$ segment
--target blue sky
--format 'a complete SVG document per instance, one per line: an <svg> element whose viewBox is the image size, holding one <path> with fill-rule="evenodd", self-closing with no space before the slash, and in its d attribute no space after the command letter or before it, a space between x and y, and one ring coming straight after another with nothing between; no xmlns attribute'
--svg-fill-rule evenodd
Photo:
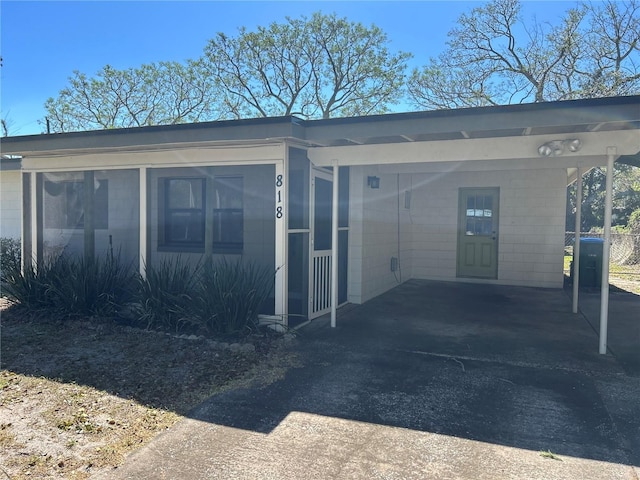
<svg viewBox="0 0 640 480"><path fill-rule="evenodd" d="M448 31L453 27L458 16L485 2L452 1L157 1L19 1L1 0L0 7L1 51L3 59L1 74L1 115L7 122L10 135L40 134L44 130L40 121L45 117L44 104L49 97L56 97L75 69L92 76L106 64L122 69L163 60L179 61L200 56L207 41L220 31L233 36L241 25L249 29L275 21L282 22L286 16L297 17L319 11L336 14L367 25L374 23L386 32L391 42L390 48L412 52L416 67L425 64L430 56L436 56L444 49ZM525 18L536 16L538 21L556 23L563 12L575 5L576 1L523 1Z"/></svg>

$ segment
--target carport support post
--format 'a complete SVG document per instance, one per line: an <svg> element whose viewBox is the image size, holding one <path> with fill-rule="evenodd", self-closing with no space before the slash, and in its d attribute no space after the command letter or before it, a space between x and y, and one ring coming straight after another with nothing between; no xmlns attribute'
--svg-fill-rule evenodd
<svg viewBox="0 0 640 480"><path fill-rule="evenodd" d="M576 209L574 233L573 262L573 298L572 309L573 313L578 313L579 282L580 252L581 226L582 191L583 189L583 169L579 167L577 168L576 191Z"/></svg>
<svg viewBox="0 0 640 480"><path fill-rule="evenodd" d="M332 211L332 232L331 275L331 327L336 328L338 293L338 216L339 210L338 206L339 198L339 168L337 160L332 160L333 170Z"/></svg>
<svg viewBox="0 0 640 480"><path fill-rule="evenodd" d="M144 166L139 168L139 252L139 273L142 279L146 279L147 256L148 238L147 234L148 230L147 203L148 194L147 189L147 167Z"/></svg>
<svg viewBox="0 0 640 480"><path fill-rule="evenodd" d="M616 153L616 147L607 147L607 159L606 190L604 220L604 235L602 269L601 294L599 354L606 354L607 348L608 318L609 282L610 244L611 236L612 202L613 172L613 166Z"/></svg>

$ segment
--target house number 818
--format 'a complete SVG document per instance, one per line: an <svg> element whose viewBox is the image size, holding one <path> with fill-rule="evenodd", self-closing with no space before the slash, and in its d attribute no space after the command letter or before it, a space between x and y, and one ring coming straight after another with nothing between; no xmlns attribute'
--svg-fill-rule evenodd
<svg viewBox="0 0 640 480"><path fill-rule="evenodd" d="M277 201L276 211L275 215L277 219L283 218L283 210L282 201L282 191L281 189L283 185L283 175L276 175L276 185L277 189L276 194L276 203Z"/></svg>

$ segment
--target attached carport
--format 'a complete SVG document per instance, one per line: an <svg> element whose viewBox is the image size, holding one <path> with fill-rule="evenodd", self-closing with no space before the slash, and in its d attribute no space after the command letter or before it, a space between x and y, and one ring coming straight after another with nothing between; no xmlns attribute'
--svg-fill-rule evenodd
<svg viewBox="0 0 640 480"><path fill-rule="evenodd" d="M586 171L597 166L608 166L605 238L609 236L611 219L612 164L621 156L636 155L640 150L640 113L638 96L415 113L315 122L308 127L307 139L318 147L309 149L308 156L316 167L334 167L334 199L338 192L337 167L350 166L351 216L349 262L349 298L352 303L363 303L409 278L559 288L563 283L562 260L564 244L565 187ZM485 216L500 217L500 228L489 227L486 238L494 243L496 267L494 276L461 273L459 243L464 234L460 214L450 213L455 202L455 212L462 212L463 189L495 187L496 197L500 199L500 211L489 209ZM600 324L600 352L605 354L608 311L608 270L603 269ZM447 202L421 201L414 183L417 177L424 191L447 191ZM411 211L417 204L424 219L418 230ZM437 231L429 229L448 208L449 222L441 221ZM370 208L368 203L373 197L389 203ZM332 301L332 326L336 324L336 303ZM516 204L525 189L529 193L525 203ZM334 210L334 236L337 229L337 214ZM333 259L337 258L337 247L334 241ZM433 209L433 217L423 214ZM607 241L604 256L608 258ZM384 193L382 185L390 186Z"/></svg>

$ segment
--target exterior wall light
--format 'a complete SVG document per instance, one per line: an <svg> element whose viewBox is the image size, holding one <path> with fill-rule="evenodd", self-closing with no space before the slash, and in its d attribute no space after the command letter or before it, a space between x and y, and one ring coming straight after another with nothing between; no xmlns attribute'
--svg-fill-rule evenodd
<svg viewBox="0 0 640 480"><path fill-rule="evenodd" d="M579 151L582 145L581 141L578 139L569 139L567 140L556 140L550 141L538 147L538 151L539 155L543 157L556 156L560 156L564 154L566 149L571 152L575 152Z"/></svg>
<svg viewBox="0 0 640 480"><path fill-rule="evenodd" d="M372 189L379 189L380 185L380 178L376 176L368 176L367 179L367 185Z"/></svg>

